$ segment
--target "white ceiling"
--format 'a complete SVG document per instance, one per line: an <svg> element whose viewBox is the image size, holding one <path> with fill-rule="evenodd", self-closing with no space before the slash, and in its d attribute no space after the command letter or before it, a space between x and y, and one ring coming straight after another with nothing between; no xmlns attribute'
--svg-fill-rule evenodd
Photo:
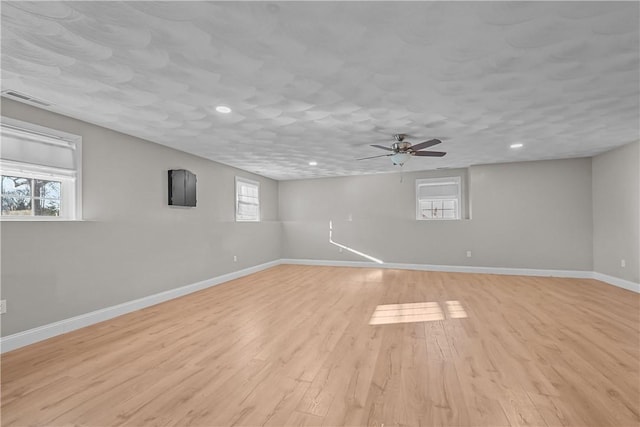
<svg viewBox="0 0 640 427"><path fill-rule="evenodd" d="M448 151L444 158L412 158L403 168L419 170L513 161L589 156L639 139L639 46L639 2L261 2L2 2L2 90L13 89L53 103L51 110L273 178L284 179L397 171L388 158L359 161L353 159L383 153L367 144L390 144L394 133L408 133L414 143L437 137L445 141L432 149ZM226 116L215 112L216 105L228 105L234 111ZM520 150L508 149L516 141L525 144Z"/></svg>

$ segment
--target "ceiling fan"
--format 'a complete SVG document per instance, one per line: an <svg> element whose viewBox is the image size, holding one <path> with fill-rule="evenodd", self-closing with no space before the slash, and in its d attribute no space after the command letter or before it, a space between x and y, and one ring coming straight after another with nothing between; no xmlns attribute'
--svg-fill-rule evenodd
<svg viewBox="0 0 640 427"><path fill-rule="evenodd" d="M411 143L404 141L406 134L395 134L394 136L395 142L389 147L375 144L370 146L393 152L392 153L356 159L361 160L383 157L391 157L393 164L401 166L412 156L429 157L443 157L447 152L435 151L419 151L441 143L442 141L438 139L433 139L413 145Z"/></svg>

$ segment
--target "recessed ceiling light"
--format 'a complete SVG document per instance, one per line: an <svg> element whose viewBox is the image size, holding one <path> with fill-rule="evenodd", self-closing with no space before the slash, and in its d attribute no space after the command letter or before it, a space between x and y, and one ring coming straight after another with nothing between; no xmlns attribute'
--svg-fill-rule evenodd
<svg viewBox="0 0 640 427"><path fill-rule="evenodd" d="M515 149L524 147L522 143L515 143L510 145L510 148Z"/></svg>
<svg viewBox="0 0 640 427"><path fill-rule="evenodd" d="M225 114L229 113L232 111L231 108L227 107L228 106L224 106L220 105L222 106L217 106L216 109L217 112Z"/></svg>
<svg viewBox="0 0 640 427"><path fill-rule="evenodd" d="M317 161L310 161L308 164L311 166L316 166L318 164Z"/></svg>

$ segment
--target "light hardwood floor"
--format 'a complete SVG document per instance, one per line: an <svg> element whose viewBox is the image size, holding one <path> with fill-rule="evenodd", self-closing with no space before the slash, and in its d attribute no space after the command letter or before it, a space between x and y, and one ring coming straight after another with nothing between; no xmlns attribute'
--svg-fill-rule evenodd
<svg viewBox="0 0 640 427"><path fill-rule="evenodd" d="M590 280L349 268L315 267L284 265L2 355L2 426L44 425L139 426L143 425L392 426L639 426L640 297L635 293ZM427 321L370 325L369 320L378 306L422 302L438 304L386 307L385 323L419 319ZM431 307L426 315L419 307Z"/></svg>

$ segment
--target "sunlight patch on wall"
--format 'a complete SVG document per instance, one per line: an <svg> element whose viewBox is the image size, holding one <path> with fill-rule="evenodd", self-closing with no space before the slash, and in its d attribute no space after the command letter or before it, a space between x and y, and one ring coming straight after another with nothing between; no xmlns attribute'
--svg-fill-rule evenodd
<svg viewBox="0 0 640 427"><path fill-rule="evenodd" d="M369 260L379 264L385 263L381 260L373 257L362 252L356 250L345 245L333 241L332 236L333 229L332 225L332 221L329 221L329 243L330 243L342 249Z"/></svg>

